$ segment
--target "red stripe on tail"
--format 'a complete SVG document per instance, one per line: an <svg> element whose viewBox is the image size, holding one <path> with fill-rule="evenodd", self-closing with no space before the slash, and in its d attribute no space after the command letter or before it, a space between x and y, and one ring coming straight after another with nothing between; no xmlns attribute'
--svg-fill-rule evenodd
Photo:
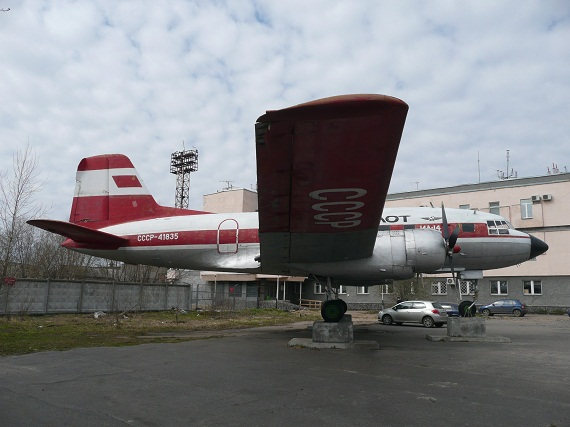
<svg viewBox="0 0 570 427"><path fill-rule="evenodd" d="M138 179L135 175L121 175L117 176L112 177L116 185L120 188L131 188L142 187L142 185Z"/></svg>

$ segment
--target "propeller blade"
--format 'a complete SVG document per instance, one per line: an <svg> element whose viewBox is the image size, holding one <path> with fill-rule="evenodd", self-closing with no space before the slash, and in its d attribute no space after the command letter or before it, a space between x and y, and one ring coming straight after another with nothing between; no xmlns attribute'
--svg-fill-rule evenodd
<svg viewBox="0 0 570 427"><path fill-rule="evenodd" d="M450 236L448 242L448 246L449 250L453 251L454 246L455 247L458 237L459 232L459 228L460 227L456 226Z"/></svg>
<svg viewBox="0 0 570 427"><path fill-rule="evenodd" d="M443 202L442 203L442 222L443 232L443 236L446 242L447 243L449 239L449 231L447 219Z"/></svg>

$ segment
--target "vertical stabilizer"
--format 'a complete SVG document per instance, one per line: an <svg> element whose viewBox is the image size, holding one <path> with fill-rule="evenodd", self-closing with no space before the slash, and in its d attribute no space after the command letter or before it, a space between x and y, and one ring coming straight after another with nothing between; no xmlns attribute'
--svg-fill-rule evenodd
<svg viewBox="0 0 570 427"><path fill-rule="evenodd" d="M81 160L77 168L76 185L70 219L71 223L83 223L87 225L91 223L113 223L151 216L156 212L157 204L146 188L129 158L120 154L111 154L85 158Z"/></svg>
<svg viewBox="0 0 570 427"><path fill-rule="evenodd" d="M140 177L129 158L121 154L107 154L82 159L77 168L76 185L70 217L70 222L94 228L140 219L167 216L195 214L200 212L161 206L157 204Z"/></svg>

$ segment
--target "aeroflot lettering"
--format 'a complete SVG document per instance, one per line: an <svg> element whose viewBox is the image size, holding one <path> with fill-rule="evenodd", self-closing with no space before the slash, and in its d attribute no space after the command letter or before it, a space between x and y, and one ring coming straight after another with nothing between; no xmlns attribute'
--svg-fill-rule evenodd
<svg viewBox="0 0 570 427"><path fill-rule="evenodd" d="M381 221L379 222L386 223L395 223L400 221L401 218L402 222L407 223L408 219L411 215L389 215L385 217L381 217Z"/></svg>
<svg viewBox="0 0 570 427"><path fill-rule="evenodd" d="M335 189L327 189L317 190L309 193L309 197L316 200L323 201L322 203L316 203L312 205L312 209L319 212L323 212L314 215L315 224L324 225L329 225L333 228L349 228L357 226L361 223L360 217L362 217L362 213L356 211L366 205L360 201L353 201L351 200L360 198L367 194L366 190L358 188L337 188ZM333 196L337 201L327 201ZM339 197L344 199L338 202Z"/></svg>

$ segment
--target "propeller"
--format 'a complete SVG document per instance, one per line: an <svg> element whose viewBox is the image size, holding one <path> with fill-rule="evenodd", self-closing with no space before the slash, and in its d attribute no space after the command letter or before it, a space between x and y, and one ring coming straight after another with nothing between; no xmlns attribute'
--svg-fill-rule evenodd
<svg viewBox="0 0 570 427"><path fill-rule="evenodd" d="M458 286L457 279L454 268L453 257L453 253L457 252L460 249L456 245L459 233L459 226L456 226L450 235L448 223L444 206L442 201L442 219L443 235L445 242L446 252L446 256L449 260L452 277L456 286ZM459 294L461 300L460 288L459 290Z"/></svg>

